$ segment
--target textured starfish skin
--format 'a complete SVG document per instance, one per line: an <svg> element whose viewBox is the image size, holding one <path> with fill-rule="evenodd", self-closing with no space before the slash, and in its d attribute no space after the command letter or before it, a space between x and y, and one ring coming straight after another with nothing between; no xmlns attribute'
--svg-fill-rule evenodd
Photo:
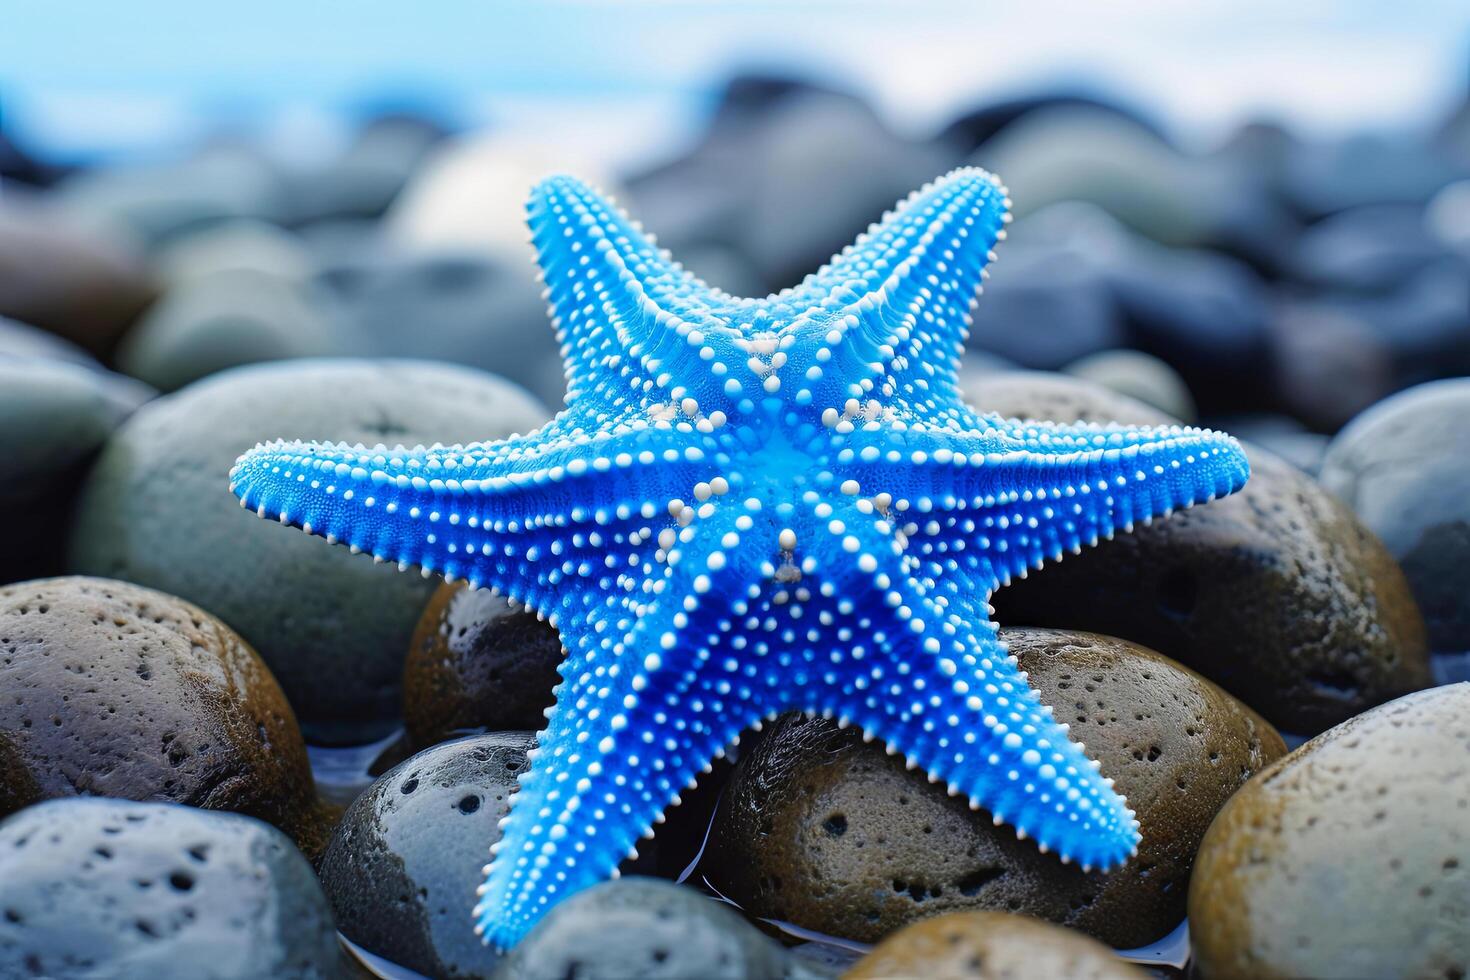
<svg viewBox="0 0 1470 980"><path fill-rule="evenodd" d="M962 403L955 382L973 299L1008 218L1005 191L988 173L967 168L923 187L823 269L795 288L762 300L734 298L698 282L599 195L569 177L550 178L533 190L528 216L568 374L568 407L539 431L500 442L412 449L278 441L244 454L230 476L243 506L385 560L500 590L551 620L567 650L555 704L504 825L474 917L488 942L509 948L556 902L615 873L618 862L741 731L787 709L822 714L853 725L1044 848L1089 867L1113 867L1137 850L1138 824L1122 799L1040 702L997 638L987 598L1013 577L1159 515L1237 490L1249 475L1243 452L1229 436L1191 428L1066 426L977 415Z"/></svg>

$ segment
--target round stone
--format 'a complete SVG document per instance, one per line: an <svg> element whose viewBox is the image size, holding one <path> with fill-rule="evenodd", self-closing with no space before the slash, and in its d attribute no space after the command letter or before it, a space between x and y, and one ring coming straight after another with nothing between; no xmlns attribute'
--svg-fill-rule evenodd
<svg viewBox="0 0 1470 980"><path fill-rule="evenodd" d="M1217 811L1242 782L1286 751L1272 726L1205 679L1149 650L1110 637L1050 630L1003 630L1002 637L1035 688L1126 797L1142 825L1138 856L1108 874L1065 864L958 798L874 742L825 720L789 716L772 728L738 766L723 797L706 852L709 881L749 913L853 940L876 941L914 920L951 911L986 910L1017 912L1080 929L1116 947L1131 948L1154 942L1180 923L1194 851Z"/></svg>
<svg viewBox="0 0 1470 980"><path fill-rule="evenodd" d="M558 667L562 660L562 645L555 629L488 590L470 590L461 583L441 585L430 601L413 634L404 672L404 721L409 743L413 748L425 748L473 730L539 730L546 725L545 710L555 701L551 690L560 682Z"/></svg>
<svg viewBox="0 0 1470 980"><path fill-rule="evenodd" d="M300 282L258 269L229 269L175 283L124 338L116 354L120 369L164 391L173 391L211 374L240 365L345 352L351 346L346 330L324 292L309 288Z"/></svg>
<svg viewBox="0 0 1470 980"><path fill-rule="evenodd" d="M343 933L357 944L400 965L434 977L489 977L500 958L475 935L471 913L491 844L499 837L498 823L506 814L519 776L528 766L526 752L535 745L532 733L502 732L482 735L440 745L411 757L382 776L348 808L321 862L321 879Z"/></svg>
<svg viewBox="0 0 1470 980"><path fill-rule="evenodd" d="M520 254L512 263L469 250L414 251L399 253L361 249L348 251L326 267L320 280L339 302L354 328L357 345L381 356L441 360L491 371L529 389L549 404L561 404L566 388L554 329L548 321L541 286Z"/></svg>
<svg viewBox="0 0 1470 980"><path fill-rule="evenodd" d="M1464 977L1470 967L1470 836L1467 832L1470 786L1470 684L1463 683L1413 694L1367 712L1310 741L1251 780L1224 808L1202 843L1189 896L1191 941L1201 977Z"/></svg>
<svg viewBox="0 0 1470 980"><path fill-rule="evenodd" d="M1068 365L1063 371L1068 374L1103 386L1111 390L1143 402L1183 421L1192 422L1195 416L1195 407L1189 389L1176 371L1157 357L1136 350L1109 350L1085 357Z"/></svg>
<svg viewBox="0 0 1470 980"><path fill-rule="evenodd" d="M24 582L0 588L0 731L8 733L17 766L0 769L0 784L33 784L36 798L90 795L140 800L167 800L196 807L245 813L280 827L310 855L321 853L335 813L318 801L304 745L289 704L264 664L234 631L200 608L163 593L123 582L75 577ZM12 800L27 795L11 788Z"/></svg>
<svg viewBox="0 0 1470 980"><path fill-rule="evenodd" d="M1430 684L1424 625L1402 572L1379 540L1349 510L1298 469L1268 453L1246 445L1253 473L1242 492L1137 527L1007 585L993 598L999 622L1085 629L1130 639L1170 656L1214 680L1288 732L1311 735L1385 700ZM966 392L977 407L1009 417L1134 424L1166 424L1174 420L1130 398L1059 376L1012 375L989 379Z"/></svg>
<svg viewBox="0 0 1470 980"><path fill-rule="evenodd" d="M194 601L238 629L274 671L312 741L359 743L388 734L400 710L402 664L414 626L434 585L288 528L257 521L228 493L228 473L238 455L262 440L296 438L398 444L491 440L530 430L546 419L545 409L521 389L491 375L451 366L407 361L304 360L243 368L221 374L149 404L113 436L84 486L71 541L70 562L75 570L147 584Z"/></svg>
<svg viewBox="0 0 1470 980"><path fill-rule="evenodd" d="M554 907L508 955L499 980L557 980L568 976L584 980L617 980L631 976L655 980L697 977L709 980L772 980L788 976L788 958L777 943L763 935L727 905L684 886L658 879L631 877L602 883L576 894Z"/></svg>
<svg viewBox="0 0 1470 980"><path fill-rule="evenodd" d="M25 356L13 357L0 353L0 534L4 541L4 557L0 564L0 583L58 573L64 566L64 545L76 492L99 448L120 423L154 392L144 384L77 361Z"/></svg>
<svg viewBox="0 0 1470 980"><path fill-rule="evenodd" d="M348 976L325 898L308 863L281 832L255 819L168 804L80 798L48 802L26 809L0 823L0 974L9 977L88 977L117 976L243 980L265 977L322 980Z"/></svg>
<svg viewBox="0 0 1470 980"><path fill-rule="evenodd" d="M923 977L935 980L1016 980L1027 977L1054 977L1072 980L1140 980L1147 975L1119 959L1109 947L1079 933L1026 917L996 912L952 912L910 924L884 940L844 975L844 980L888 980L895 977Z"/></svg>
<svg viewBox="0 0 1470 980"><path fill-rule="evenodd" d="M304 280L314 272L314 260L307 246L295 233L264 221L242 219L205 227L186 235L161 250L152 262L161 279L170 284L179 284L223 273L250 271L288 280Z"/></svg>
<svg viewBox="0 0 1470 980"><path fill-rule="evenodd" d="M0 317L0 356L37 358L64 361L100 369L100 364L80 346L55 334L6 317Z"/></svg>
<svg viewBox="0 0 1470 980"><path fill-rule="evenodd" d="M110 238L84 235L64 226L50 210L10 203L0 210L0 314L53 332L99 355L109 352L117 338L156 295L156 288L141 261L122 243Z"/></svg>
<svg viewBox="0 0 1470 980"><path fill-rule="evenodd" d="M1463 586L1463 570L1470 562L1470 498L1466 492L1470 463L1470 378L1427 383L1395 396L1365 412L1338 435L1330 445L1322 469L1322 484L1343 499L1379 537L1403 568L1426 619L1433 649L1457 652L1470 649L1470 595Z"/></svg>
<svg viewBox="0 0 1470 980"><path fill-rule="evenodd" d="M1336 431L1361 411L1394 391L1399 386L1394 352L1369 322L1349 307L1308 301L1278 303L1271 321L1271 361L1269 380L1281 406L1309 425L1323 431Z"/></svg>

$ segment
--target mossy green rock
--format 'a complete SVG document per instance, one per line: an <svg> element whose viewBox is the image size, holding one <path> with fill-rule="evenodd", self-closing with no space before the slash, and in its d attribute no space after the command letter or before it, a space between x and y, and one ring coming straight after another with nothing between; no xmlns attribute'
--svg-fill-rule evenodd
<svg viewBox="0 0 1470 980"><path fill-rule="evenodd" d="M242 368L223 373L147 405L109 440L83 489L68 555L73 570L145 584L195 602L239 631L273 670L311 741L345 743L371 740L390 731L399 711L402 663L414 626L435 584L244 512L228 490L228 473L238 455L263 440L294 438L407 445L495 439L530 430L546 419L546 409L520 388L485 372L414 361L306 360Z"/></svg>

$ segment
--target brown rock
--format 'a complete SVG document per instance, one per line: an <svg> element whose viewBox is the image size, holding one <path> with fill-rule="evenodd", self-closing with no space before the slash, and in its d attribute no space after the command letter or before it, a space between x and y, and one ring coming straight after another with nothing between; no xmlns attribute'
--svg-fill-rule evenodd
<svg viewBox="0 0 1470 980"><path fill-rule="evenodd" d="M154 298L156 291L140 260L120 247L61 227L55 217L35 206L0 203L0 314L54 332L98 354L108 353L119 336Z"/></svg>
<svg viewBox="0 0 1470 980"><path fill-rule="evenodd" d="M955 912L912 923L886 939L844 975L843 980L890 980L894 978L923 978L927 980L1027 980L1041 976L1075 980L1142 980L1145 973L1119 959L1108 947L1079 933L1023 916L992 912Z"/></svg>
<svg viewBox="0 0 1470 980"><path fill-rule="evenodd" d="M1189 895L1191 938L1200 974L1205 977L1415 977L1460 978L1470 975L1470 684L1464 683L1411 694L1361 715L1311 740L1252 779L1219 814L1201 846Z"/></svg>
<svg viewBox="0 0 1470 980"><path fill-rule="evenodd" d="M986 910L1017 912L1071 926L1122 949L1145 945L1168 933L1181 920L1194 852L1216 812L1240 784L1286 750L1270 724L1203 678L1151 651L1107 636L1046 630L1004 630L1001 634L1041 695L1127 797L1143 826L1139 854L1118 871L1085 873L1015 835L905 766L903 760L828 721L791 716L776 725L739 765L722 801L707 852L708 879L749 913L860 941L875 941L916 919L951 911Z"/></svg>
<svg viewBox="0 0 1470 980"><path fill-rule="evenodd" d="M994 600L999 622L1085 629L1123 637L1151 647L1208 676L1288 731L1314 733L1386 700L1430 684L1424 623L1401 570L1380 542L1349 510L1304 474L1273 455L1247 445L1253 475L1243 490L1227 498L1180 512L1051 565L999 591ZM980 408L1012 417L1153 424L1170 423L1169 417L1124 396L1057 376L1014 374L986 380L969 393Z"/></svg>
<svg viewBox="0 0 1470 980"><path fill-rule="evenodd" d="M40 799L90 795L146 801L171 801L201 808L240 812L277 825L312 858L324 848L334 813L318 802L303 742L291 709L264 663L234 631L198 607L154 590L112 580L75 577L37 580L0 588L0 732L11 741L17 765L0 767L0 787L8 787L11 803L25 792L14 789L29 780Z"/></svg>
<svg viewBox="0 0 1470 980"><path fill-rule="evenodd" d="M0 814L9 814L40 800L40 791L31 774L25 766L12 736L0 730Z"/></svg>
<svg viewBox="0 0 1470 980"><path fill-rule="evenodd" d="M414 632L404 671L404 720L409 743L414 752L473 730L541 730L545 725L544 709L554 702L552 691L560 679L557 669L563 655L558 632L529 613L512 607L508 601L485 590L471 590L460 584L444 584L435 592Z"/></svg>

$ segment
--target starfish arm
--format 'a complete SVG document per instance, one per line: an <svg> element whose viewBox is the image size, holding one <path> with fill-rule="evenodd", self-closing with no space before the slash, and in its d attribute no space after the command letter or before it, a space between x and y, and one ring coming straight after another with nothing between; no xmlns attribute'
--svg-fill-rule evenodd
<svg viewBox="0 0 1470 980"><path fill-rule="evenodd" d="M1004 188L983 169L957 169L915 193L832 263L794 291L771 301L789 323L783 333L804 339L789 352L799 403L809 400L820 410L875 398L925 404L955 402L957 370L970 324L970 310L996 243L1003 236L1009 205Z"/></svg>
<svg viewBox="0 0 1470 980"><path fill-rule="evenodd" d="M957 433L949 430L854 432L853 444L839 454L838 476L852 479L863 494L890 493L900 529L916 557L962 571L985 561L1001 585L1042 565L1161 516L1235 492L1249 477L1249 465L1238 441L1219 432L1180 426L1147 427L1078 425L992 420L980 420L973 431Z"/></svg>
<svg viewBox="0 0 1470 980"><path fill-rule="evenodd" d="M242 456L231 473L231 488L245 508L385 561L496 589L554 617L567 600L567 584L607 587L616 570L644 566L655 560L660 547L654 537L674 520L665 502L694 488L720 466L725 456L715 437L690 422L630 420L590 434L564 417L532 436L499 443L415 448L293 442L263 444Z"/></svg>
<svg viewBox="0 0 1470 980"><path fill-rule="evenodd" d="M745 363L740 334L722 313L736 301L704 284L657 249L652 239L605 198L576 179L558 175L535 186L528 204L528 219L550 310L566 364L569 406L585 402L620 404L655 388L674 406L691 397L707 413L733 409L727 366Z"/></svg>
<svg viewBox="0 0 1470 980"><path fill-rule="evenodd" d="M562 625L569 653L562 670L564 680L505 822L475 912L478 931L496 948L509 948L552 905L574 892L616 874L616 866L697 778L747 727L764 716L762 691L752 678L733 668L728 644L730 597L740 593L746 570L710 560L734 528L738 504L721 504L686 531L662 577L649 580L650 587L611 597Z"/></svg>
<svg viewBox="0 0 1470 980"><path fill-rule="evenodd" d="M857 538L861 555L874 557L877 563L835 566L832 593L841 597L834 611L838 628L844 625L869 642L837 647L831 655L847 659L847 668L804 692L807 709L837 714L841 722L856 724L951 792L989 810L995 820L1085 866L1111 867L1134 853L1139 836L1132 811L1040 700L1000 641L979 597L935 598L932 580L915 576L900 556L893 525L883 518L850 507L842 511L843 535Z"/></svg>

